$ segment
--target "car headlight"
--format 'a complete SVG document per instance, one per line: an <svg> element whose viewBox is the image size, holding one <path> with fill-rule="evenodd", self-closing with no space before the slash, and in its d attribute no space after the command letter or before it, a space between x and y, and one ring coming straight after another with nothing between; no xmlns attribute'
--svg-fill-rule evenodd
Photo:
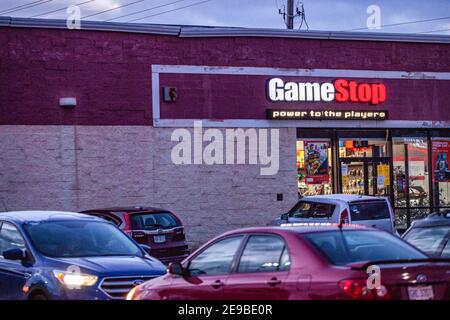
<svg viewBox="0 0 450 320"><path fill-rule="evenodd" d="M54 270L53 273L58 280L63 284L67 286L70 289L75 289L79 288L83 286L91 286L95 285L98 279L98 277L94 275L85 274L77 273L70 273L66 271Z"/></svg>

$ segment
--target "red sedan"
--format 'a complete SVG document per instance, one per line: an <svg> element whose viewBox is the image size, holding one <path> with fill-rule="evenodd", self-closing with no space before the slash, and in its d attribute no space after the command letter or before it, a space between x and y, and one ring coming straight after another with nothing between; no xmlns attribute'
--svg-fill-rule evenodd
<svg viewBox="0 0 450 320"><path fill-rule="evenodd" d="M142 300L151 299L197 299L210 300L217 299L226 300L247 299L258 300L283 299L450 299L450 260L431 259L417 249L397 237L380 230L351 225L338 226L333 224L321 225L298 224L282 227L265 227L242 229L226 233L210 241L184 260L182 264L176 263L170 265L168 274L149 281L133 289L128 295L128 299Z"/></svg>

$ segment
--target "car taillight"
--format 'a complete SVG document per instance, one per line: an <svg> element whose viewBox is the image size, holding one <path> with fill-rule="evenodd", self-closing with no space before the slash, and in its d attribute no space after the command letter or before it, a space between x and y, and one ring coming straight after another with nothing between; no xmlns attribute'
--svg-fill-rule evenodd
<svg viewBox="0 0 450 320"><path fill-rule="evenodd" d="M129 235L132 236L132 234L131 221L129 213L124 213L123 218L124 216L125 227L124 225L123 231Z"/></svg>
<svg viewBox="0 0 450 320"><path fill-rule="evenodd" d="M178 230L177 230L174 235L174 240L179 241L183 241L185 240L185 236L184 229L182 228Z"/></svg>
<svg viewBox="0 0 450 320"><path fill-rule="evenodd" d="M341 212L340 219L340 225L347 224L349 223L349 214L347 209L345 209Z"/></svg>
<svg viewBox="0 0 450 320"><path fill-rule="evenodd" d="M356 279L352 279L348 280L344 280L339 282L339 285L343 292L352 299L373 299L372 292L367 288L366 284L366 280Z"/></svg>
<svg viewBox="0 0 450 320"><path fill-rule="evenodd" d="M370 289L367 286L367 281L363 279L349 279L345 280L339 281L339 285L343 292L352 299L359 300L387 299L390 297L389 293L387 289L384 285L380 285L378 288Z"/></svg>

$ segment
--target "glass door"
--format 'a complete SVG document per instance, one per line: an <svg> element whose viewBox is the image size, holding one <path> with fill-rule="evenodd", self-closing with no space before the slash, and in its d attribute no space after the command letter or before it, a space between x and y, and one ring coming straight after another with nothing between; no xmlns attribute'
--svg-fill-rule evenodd
<svg viewBox="0 0 450 320"><path fill-rule="evenodd" d="M347 194L382 196L390 196L390 175L391 171L389 158L347 158L345 159L340 159L340 167L341 187L342 193Z"/></svg>
<svg viewBox="0 0 450 320"><path fill-rule="evenodd" d="M356 161L348 159L341 159L340 163L341 173L341 183L342 193L347 194L355 194L362 195L367 194L367 172L363 161Z"/></svg>
<svg viewBox="0 0 450 320"><path fill-rule="evenodd" d="M390 196L390 165L388 160L382 160L376 161L370 160L367 162L368 168L368 173L369 179L368 183L369 183L368 195L379 196Z"/></svg>

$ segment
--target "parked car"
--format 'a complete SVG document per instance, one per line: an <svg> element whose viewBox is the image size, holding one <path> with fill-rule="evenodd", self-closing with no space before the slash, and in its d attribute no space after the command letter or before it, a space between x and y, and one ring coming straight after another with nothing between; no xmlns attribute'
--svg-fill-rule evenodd
<svg viewBox="0 0 450 320"><path fill-rule="evenodd" d="M228 232L210 241L195 252L182 263L169 264L169 273L162 277L151 280L132 289L126 298L130 300L163 299L220 299L224 300L249 299L255 300L284 299L450 299L450 260L434 261L417 249L400 238L381 230L354 225L320 224L303 224L299 223L281 227L263 227L243 229ZM380 283L368 283L368 266L377 265L380 269Z"/></svg>
<svg viewBox="0 0 450 320"><path fill-rule="evenodd" d="M136 285L153 278L165 274L166 268L160 261L151 257L138 245L114 225L99 218L77 213L48 211L0 212L0 299L25 299L36 300L59 299L124 299L129 291Z"/></svg>
<svg viewBox="0 0 450 320"><path fill-rule="evenodd" d="M431 256L438 257L443 257L450 258L450 212L445 213L435 213L424 219L413 221L411 227L403 234L402 238L418 248Z"/></svg>
<svg viewBox="0 0 450 320"><path fill-rule="evenodd" d="M133 240L140 244L147 245L149 254L154 257L165 263L174 262L179 262L186 258L189 254L188 244L187 244L183 225L178 216L168 210L150 207L113 207L115 208L96 209L88 210L81 212L83 213L100 217L105 219L114 223L131 236Z"/></svg>
<svg viewBox="0 0 450 320"><path fill-rule="evenodd" d="M340 223L341 217L346 216L346 222L351 223L365 225L384 230L388 232L396 234L394 223L394 214L391 206L387 198L383 197L364 196L345 194L334 194L330 195L307 196L302 198L289 212L282 214L281 217L268 224L272 226L295 222L319 222Z"/></svg>

